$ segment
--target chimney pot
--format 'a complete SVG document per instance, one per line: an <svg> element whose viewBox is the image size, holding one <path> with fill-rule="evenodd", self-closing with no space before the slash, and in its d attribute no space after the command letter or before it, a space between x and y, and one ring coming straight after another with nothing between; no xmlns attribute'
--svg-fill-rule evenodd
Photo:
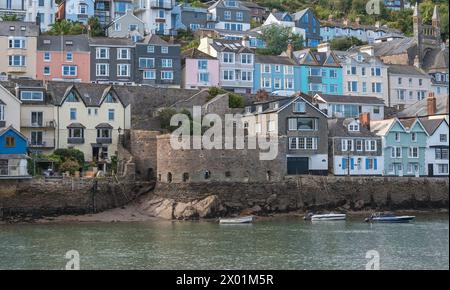
<svg viewBox="0 0 450 290"><path fill-rule="evenodd" d="M434 95L434 92L430 92L427 99L427 115L431 116L436 114L437 109L436 106L436 99Z"/></svg>
<svg viewBox="0 0 450 290"><path fill-rule="evenodd" d="M368 112L364 112L359 115L359 119L361 126L363 126L369 130L370 130L370 113Z"/></svg>

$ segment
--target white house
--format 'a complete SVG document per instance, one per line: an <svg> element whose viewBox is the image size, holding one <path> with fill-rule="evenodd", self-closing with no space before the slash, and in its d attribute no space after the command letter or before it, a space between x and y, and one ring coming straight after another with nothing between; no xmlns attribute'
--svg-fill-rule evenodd
<svg viewBox="0 0 450 290"><path fill-rule="evenodd" d="M428 133L426 152L425 151L426 174L429 176L449 176L449 127L447 122L444 118L440 119L421 118L421 122Z"/></svg>
<svg viewBox="0 0 450 290"><path fill-rule="evenodd" d="M38 18L40 25L40 29L45 32L51 28L50 25L55 23L55 16L57 9L57 5L54 0L25 0L25 8L26 12L25 17L25 21L30 22L36 22Z"/></svg>
<svg viewBox="0 0 450 290"><path fill-rule="evenodd" d="M142 20L145 24L146 33L156 34L163 35L170 35L174 33L173 28L175 24L172 20L172 11L176 4L176 0L135 0L135 8L134 12L137 17Z"/></svg>

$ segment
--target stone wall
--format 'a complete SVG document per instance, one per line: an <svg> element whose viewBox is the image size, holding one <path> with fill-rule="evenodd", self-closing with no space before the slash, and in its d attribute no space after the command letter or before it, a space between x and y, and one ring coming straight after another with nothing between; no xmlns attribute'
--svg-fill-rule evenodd
<svg viewBox="0 0 450 290"><path fill-rule="evenodd" d="M47 181L43 179L15 180L0 180L0 219L6 219L18 217L24 217L37 218L43 216L49 216L65 214L83 214L97 212L125 205L138 196L153 189L154 183L132 182L118 181L112 178L93 179L65 178L67 179Z"/></svg>
<svg viewBox="0 0 450 290"><path fill-rule="evenodd" d="M227 149L215 149L207 150L195 149L173 150L170 141L170 135L162 135L157 137L157 180L161 182L177 183L184 182L220 182L224 181L229 182L261 182L281 180L286 173L286 162L284 150L286 149L285 138L279 138L278 154L276 160L260 160L260 150L254 149L233 150ZM209 178L205 178L205 172L209 172Z"/></svg>
<svg viewBox="0 0 450 290"><path fill-rule="evenodd" d="M157 141L156 137L161 133L157 131L137 130L131 130L130 135L129 152L133 155L136 171L136 176L137 180L145 180L147 181L154 180L156 175L157 161Z"/></svg>
<svg viewBox="0 0 450 290"><path fill-rule="evenodd" d="M178 204L195 203L208 197L215 196L221 204L214 207L223 209L215 214L216 216L242 212L246 210L255 213L286 212L300 210L338 210L342 211L371 209L376 210L425 209L448 208L448 200L449 180L445 178L399 178L377 177L336 177L314 176L303 176L296 178L288 179L282 182L257 182L243 183L239 182L191 183L158 183L152 195L153 199L157 198L171 200Z"/></svg>

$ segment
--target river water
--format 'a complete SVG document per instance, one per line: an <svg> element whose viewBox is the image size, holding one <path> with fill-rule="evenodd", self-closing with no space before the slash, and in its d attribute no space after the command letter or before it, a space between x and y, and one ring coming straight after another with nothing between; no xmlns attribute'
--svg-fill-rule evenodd
<svg viewBox="0 0 450 290"><path fill-rule="evenodd" d="M434 214L432 215L419 215L414 223L406 224L364 224L361 217L351 218L345 222L322 222L317 223L305 222L300 217L276 218L257 222L250 225L220 225L212 221L186 222L156 221L125 223L85 223L0 225L0 269L63 269L68 261L65 257L66 251L73 250L79 251L81 269L365 269L367 262L374 261L366 257L367 251L374 250L378 252L380 269L449 269L449 221L448 214Z"/></svg>

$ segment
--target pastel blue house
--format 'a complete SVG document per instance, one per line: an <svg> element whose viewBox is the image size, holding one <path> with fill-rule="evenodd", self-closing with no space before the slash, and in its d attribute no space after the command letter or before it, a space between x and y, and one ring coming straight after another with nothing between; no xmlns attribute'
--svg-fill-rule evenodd
<svg viewBox="0 0 450 290"><path fill-rule="evenodd" d="M94 15L94 0L65 0L60 4L60 8L63 4L64 14L64 18L71 21L76 22L87 23L88 18Z"/></svg>
<svg viewBox="0 0 450 290"><path fill-rule="evenodd" d="M27 169L27 160L28 158L27 153L28 139L18 131L11 126L8 127L0 130L0 179L11 179L29 177Z"/></svg>
<svg viewBox="0 0 450 290"><path fill-rule="evenodd" d="M328 47L323 48L321 43L318 48L318 52L311 49L307 49L293 52L293 57L300 66L300 71L299 78L295 80L300 84L299 90L304 93L309 94L320 93L335 95L343 95L343 71L337 56L329 48L328 44L322 44ZM289 51L285 51L282 55L289 56Z"/></svg>
<svg viewBox="0 0 450 290"><path fill-rule="evenodd" d="M282 91L289 91L293 93L300 91L300 85L298 81L300 73L300 68L294 60L286 56L275 56L257 55L255 58L254 83L253 91L256 92L261 88L267 92Z"/></svg>
<svg viewBox="0 0 450 290"><path fill-rule="evenodd" d="M394 118L386 120L370 122L371 131L377 135L382 137L382 141L384 160L384 175L391 176L426 176L426 170L425 153L426 151L428 134L419 118L403 119Z"/></svg>

